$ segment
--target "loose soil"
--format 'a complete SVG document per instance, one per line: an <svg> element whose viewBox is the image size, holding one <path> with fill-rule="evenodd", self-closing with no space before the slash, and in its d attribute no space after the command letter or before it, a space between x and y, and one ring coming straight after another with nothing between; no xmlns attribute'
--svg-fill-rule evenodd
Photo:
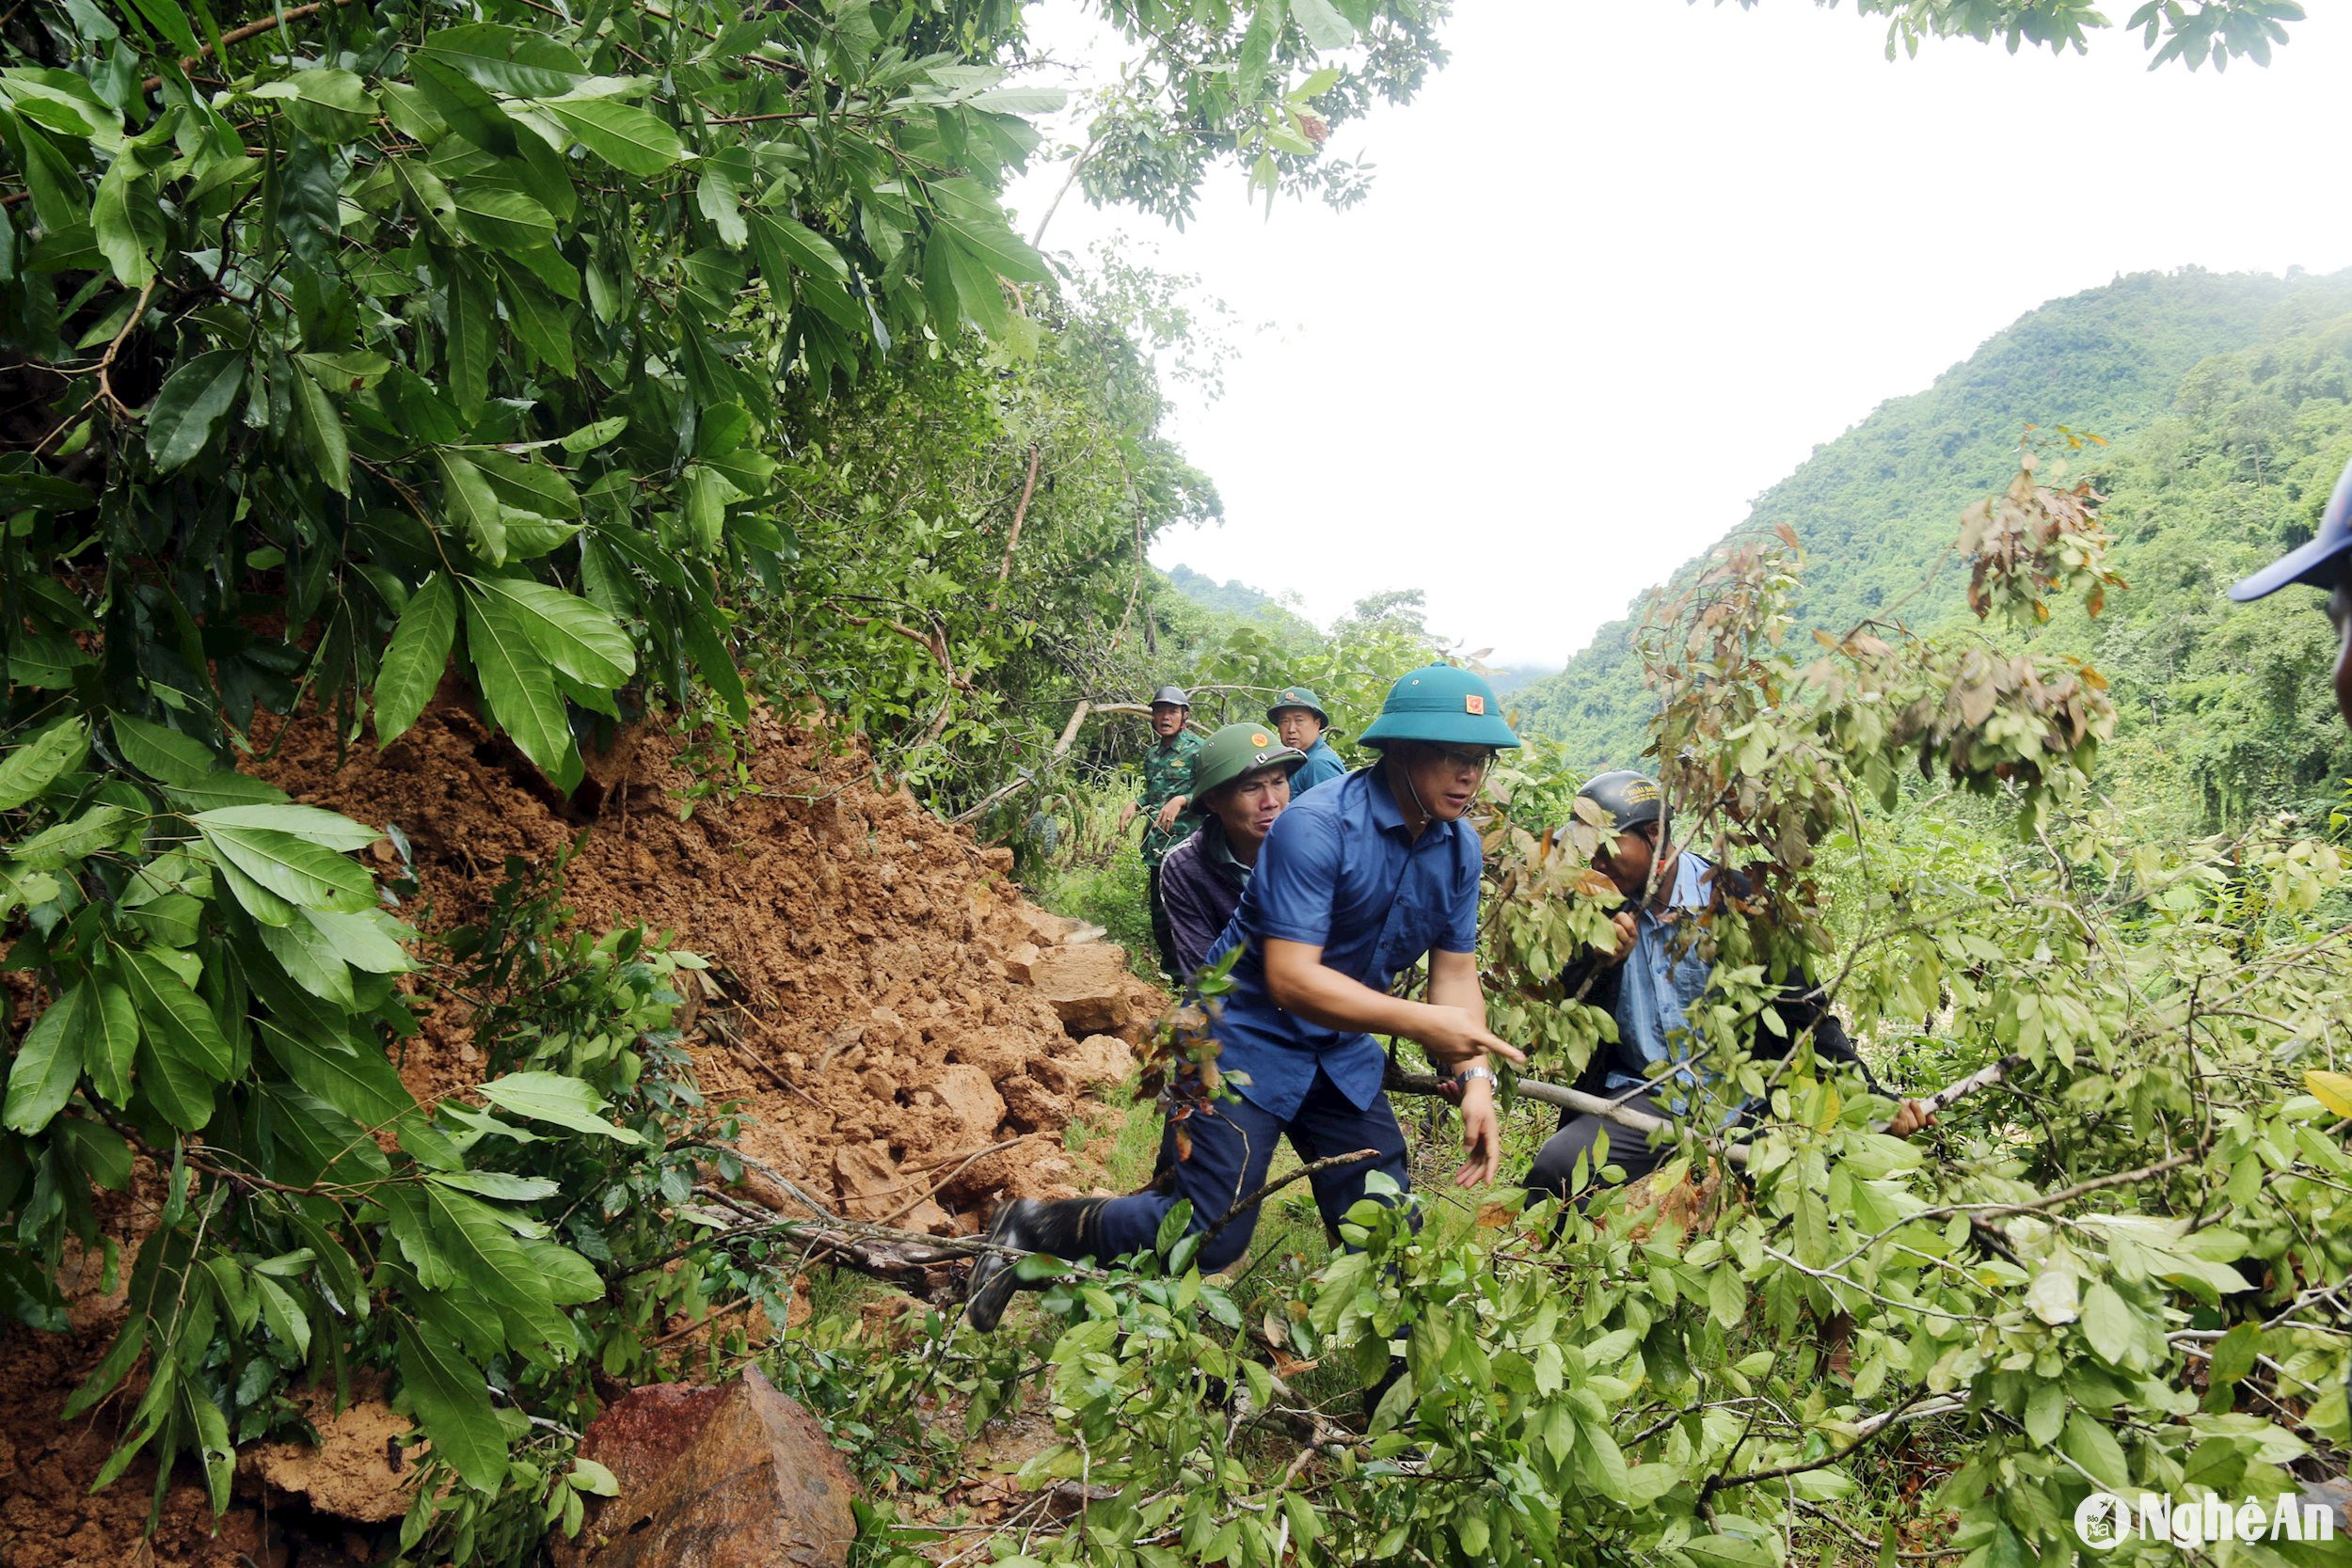
<svg viewBox="0 0 2352 1568"><path fill-rule="evenodd" d="M698 997L690 1048L705 1096L741 1104L744 1151L846 1214L947 1235L973 1232L1000 1196L1073 1196L1100 1180L1079 1138L1115 1134L1120 1114L1088 1096L1133 1070L1131 1048L1167 1002L1128 974L1115 947L1087 952L1086 932L1027 902L1010 878L1011 858L937 820L906 793L879 787L861 738L755 716L744 790L681 808L695 782L679 737L638 728L591 760L588 783L564 799L462 704L442 700L389 750L342 745L325 721L257 725L262 774L300 800L405 835L418 888L403 916L434 932L485 916L512 856L547 866L586 832L564 875L564 901L591 930L641 924L713 960L716 995ZM152 1543L141 1542L153 1470L141 1466L95 1497L88 1483L114 1442L123 1400L69 1427L56 1418L65 1394L103 1354L119 1320L120 1300L97 1291L95 1272L68 1336L0 1330L0 1568L116 1568L139 1562L271 1568L365 1560L365 1543L339 1539L336 1519L388 1519L406 1505L381 1442L403 1423L373 1399L342 1417L314 1413L331 1445L314 1457L275 1448L245 1465L239 1500L217 1527L192 1480L172 1486ZM437 999L398 1061L404 1082L427 1102L465 1091L485 1073L465 1004ZM379 873L398 872L391 844L375 847ZM292 1531L265 1524L264 1505L299 1525ZM137 1227L134 1203L119 1219L126 1242Z"/></svg>

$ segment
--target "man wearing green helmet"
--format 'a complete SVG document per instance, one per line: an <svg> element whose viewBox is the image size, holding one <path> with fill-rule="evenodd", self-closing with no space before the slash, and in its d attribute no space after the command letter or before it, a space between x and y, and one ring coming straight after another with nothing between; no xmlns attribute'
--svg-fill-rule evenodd
<svg viewBox="0 0 2352 1568"><path fill-rule="evenodd" d="M1236 909L1268 832L1292 799L1293 779L1308 760L1304 753L1282 743L1267 725L1246 723L1227 724L1210 736L1194 760L1190 813L1201 820L1200 829L1170 850L1161 863L1160 895L1173 937L1178 978L1188 976L1208 963L1213 945Z"/></svg>
<svg viewBox="0 0 2352 1568"><path fill-rule="evenodd" d="M1608 952L1588 950L1571 961L1562 978L1563 989L1612 1015L1618 1038L1598 1048L1577 1087L1661 1118L1687 1113L1706 1080L1695 1063L1685 1012L1708 991L1714 969L1703 935L1720 891L1738 892L1738 879L1668 838L1668 819L1661 785L1638 772L1621 769L1596 775L1578 792L1587 816L1604 834L1593 866L1611 879L1625 901L1613 916L1616 941ZM1606 1164L1622 1169L1628 1181L1638 1181L1657 1167L1666 1152L1593 1115L1563 1113L1559 1131L1539 1149L1525 1182L1535 1195L1581 1198L1571 1188L1580 1156L1596 1182L1603 1162L1590 1157L1604 1132L1609 1137ZM1809 1035L1818 1059L1857 1069L1870 1093L1887 1095L1851 1045L1841 1022L1816 989L1788 985L1774 1006L1779 1027L1759 1029L1751 1046L1756 1056L1771 1056ZM1905 1137L1931 1120L1921 1101L1901 1100L1888 1132Z"/></svg>
<svg viewBox="0 0 2352 1568"><path fill-rule="evenodd" d="M1293 686L1280 690L1266 714L1267 721L1277 727L1283 744L1302 752L1307 760L1290 781L1294 799L1319 785L1345 775L1346 766L1324 737L1328 729L1329 720L1317 694L1310 689Z"/></svg>
<svg viewBox="0 0 2352 1568"><path fill-rule="evenodd" d="M1194 824L1184 815L1190 797L1193 761L1204 742L1185 727L1189 713L1189 694L1181 687L1167 684L1154 694L1149 710L1156 742L1143 761L1144 786L1138 800L1128 802L1118 822L1123 834L1140 811L1148 816L1140 852L1147 870L1147 904L1163 969L1172 976L1178 974L1173 938L1161 895L1162 863L1168 852L1190 833Z"/></svg>
<svg viewBox="0 0 2352 1568"><path fill-rule="evenodd" d="M1231 990L1216 1022L1219 1071L1237 1093L1203 1105L1183 1123L1190 1149L1179 1159L1176 1129L1165 1132L1162 1157L1169 1188L1120 1198L1007 1202L993 1216L989 1238L1000 1246L1069 1258L1121 1256L1152 1247L1161 1223L1179 1201L1187 1202L1201 1270L1218 1271L1243 1255L1255 1226L1255 1208L1232 1212L1262 1187L1277 1143L1286 1135L1304 1163L1371 1148L1376 1158L1319 1171L1309 1180L1326 1223L1335 1227L1378 1170L1404 1191L1410 1183L1403 1135L1382 1086L1386 1057L1374 1034L1414 1038L1462 1084L1463 1186L1492 1180L1501 1150L1488 1055L1524 1061L1523 1054L1488 1032L1474 955L1482 848L1477 832L1464 821L1497 750L1518 745L1486 682L1469 672L1435 664L1399 678L1363 741L1381 750L1381 762L1299 800L1275 818L1233 919L1215 943L1215 954L1234 953ZM1009 1258L992 1252L976 1262L968 1293L970 1322L993 1329L1020 1283ZM1426 1002L1389 994L1397 976L1427 956Z"/></svg>

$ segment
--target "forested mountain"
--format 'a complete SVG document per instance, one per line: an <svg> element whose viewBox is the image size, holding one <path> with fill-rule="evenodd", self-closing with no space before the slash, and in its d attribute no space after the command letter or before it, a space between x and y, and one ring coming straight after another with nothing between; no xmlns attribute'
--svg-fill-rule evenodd
<svg viewBox="0 0 2352 1568"><path fill-rule="evenodd" d="M2135 275L2030 311L1919 394L1890 400L1763 495L1730 538L1788 524L1807 552L1801 621L1840 630L1880 614L1927 627L1962 614L1965 573L1947 567L1924 594L1913 594L1956 536L1960 512L2012 471L2013 445L2028 424L2096 433L2109 443L2074 458L2107 497L2118 567L2131 585L2079 649L2118 678L2125 755L2141 754L2201 816L2318 791L2345 770L2337 734L2312 706L2307 664L2324 654L2325 629L2299 601L2224 613L2226 580L2309 526L2347 448L2347 352L2352 276L2223 275L2195 270ZM1605 626L1560 674L1532 686L1518 703L1528 725L1566 743L1581 763L1622 762L1640 752L1650 706L1635 650L1642 606ZM2264 721L2208 736L2186 721L2219 705L2242 711L2251 703Z"/></svg>
<svg viewBox="0 0 2352 1568"><path fill-rule="evenodd" d="M1184 595L1205 608L1221 610L1248 619L1263 612L1289 613L1273 596L1236 578L1223 583L1181 562L1167 572L1168 580Z"/></svg>

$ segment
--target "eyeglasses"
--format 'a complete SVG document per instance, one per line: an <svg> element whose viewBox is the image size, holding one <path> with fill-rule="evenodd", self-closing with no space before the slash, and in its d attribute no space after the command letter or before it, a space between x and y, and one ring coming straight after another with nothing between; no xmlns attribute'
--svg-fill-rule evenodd
<svg viewBox="0 0 2352 1568"><path fill-rule="evenodd" d="M1466 749L1429 745L1425 748L1432 757L1442 762L1457 772L1470 773L1483 776L1495 757L1491 749Z"/></svg>

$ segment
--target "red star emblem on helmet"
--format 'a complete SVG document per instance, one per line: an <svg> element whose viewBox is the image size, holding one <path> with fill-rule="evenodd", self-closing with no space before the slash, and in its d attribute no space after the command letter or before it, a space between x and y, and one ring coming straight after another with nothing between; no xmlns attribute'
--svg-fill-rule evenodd
<svg viewBox="0 0 2352 1568"><path fill-rule="evenodd" d="M1477 694L1467 694L1464 699L1466 713L1483 716L1486 711L1485 696Z"/></svg>

